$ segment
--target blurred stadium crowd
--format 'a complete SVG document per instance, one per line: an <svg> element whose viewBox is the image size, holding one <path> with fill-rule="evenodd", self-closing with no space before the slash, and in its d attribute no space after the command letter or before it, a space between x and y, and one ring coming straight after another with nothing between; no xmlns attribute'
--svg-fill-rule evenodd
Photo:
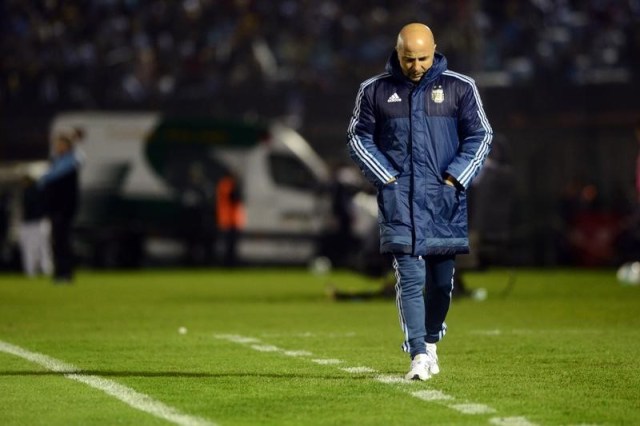
<svg viewBox="0 0 640 426"><path fill-rule="evenodd" d="M2 53L0 96L6 105L95 107L128 106L150 107L171 99L197 100L240 87L286 86L291 88L330 91L348 87L351 92L356 82L381 70L400 27L410 21L428 22L437 34L438 49L446 53L453 69L473 75L482 85L510 86L540 81L577 84L632 81L640 76L640 0L513 0L498 2L475 0L440 1L420 0L412 2L336 0L90 0L4 0L1 17Z"/></svg>
<svg viewBox="0 0 640 426"><path fill-rule="evenodd" d="M4 114L0 122L0 160L42 160L49 154L50 123L62 111L159 111L167 115L204 115L219 118L277 118L302 133L325 160L338 164L345 159L344 136L356 89L362 80L381 72L395 42L398 29L412 20L428 23L434 31L439 50L445 54L452 69L473 76L480 87L494 130L504 138L505 164L517 171L511 180L510 198L502 188L499 199L509 201L510 220L484 221L476 214L474 227L500 222L509 234L498 239L511 245L491 256L516 264L567 263L598 264L621 260L613 254L615 236L631 230L621 218L637 208L634 173L638 148L633 131L640 109L637 95L640 81L640 0L416 0L412 2L331 0L0 0L0 107ZM623 255L637 259L640 222L635 215L633 238L626 238ZM605 236L606 243L591 244L593 232ZM585 242L577 252L575 240ZM477 199L494 200L485 193Z"/></svg>

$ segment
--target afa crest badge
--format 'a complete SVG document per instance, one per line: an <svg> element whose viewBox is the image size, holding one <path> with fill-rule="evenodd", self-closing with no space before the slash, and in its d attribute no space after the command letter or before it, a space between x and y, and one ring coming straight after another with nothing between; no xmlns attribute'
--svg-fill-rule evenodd
<svg viewBox="0 0 640 426"><path fill-rule="evenodd" d="M436 86L432 89L431 98L434 102L439 104L440 103L444 102L444 92L442 88L442 86Z"/></svg>

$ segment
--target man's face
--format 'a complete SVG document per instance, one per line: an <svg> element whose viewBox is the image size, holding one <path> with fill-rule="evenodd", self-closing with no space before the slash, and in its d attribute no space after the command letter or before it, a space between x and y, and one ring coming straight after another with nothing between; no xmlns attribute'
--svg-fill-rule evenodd
<svg viewBox="0 0 640 426"><path fill-rule="evenodd" d="M54 155L59 156L60 156L68 152L71 148L71 144L67 139L60 137L56 139L54 146Z"/></svg>
<svg viewBox="0 0 640 426"><path fill-rule="evenodd" d="M435 45L428 46L429 43L420 45L404 47L397 49L398 58L403 74L413 82L418 82L427 71L431 68L434 59Z"/></svg>

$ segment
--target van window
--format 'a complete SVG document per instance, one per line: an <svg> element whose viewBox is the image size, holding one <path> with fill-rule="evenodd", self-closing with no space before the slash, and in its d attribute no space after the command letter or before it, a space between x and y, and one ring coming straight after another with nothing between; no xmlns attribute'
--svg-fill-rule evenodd
<svg viewBox="0 0 640 426"><path fill-rule="evenodd" d="M317 186L316 179L307 166L298 159L292 156L274 153L269 155L269 162L272 179L276 184L294 189L309 190L314 190Z"/></svg>

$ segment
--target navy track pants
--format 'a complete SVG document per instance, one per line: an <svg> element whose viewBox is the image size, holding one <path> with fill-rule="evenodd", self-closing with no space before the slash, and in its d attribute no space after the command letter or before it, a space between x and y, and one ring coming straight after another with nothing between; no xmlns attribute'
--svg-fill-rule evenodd
<svg viewBox="0 0 640 426"><path fill-rule="evenodd" d="M400 254L396 254L393 261L396 277L396 302L398 309L399 318L405 339L403 346L404 351L410 353L412 358L417 354L426 352L426 343L436 343L445 335L446 331L445 319L449 309L452 296L455 255L443 255L415 256Z"/></svg>

